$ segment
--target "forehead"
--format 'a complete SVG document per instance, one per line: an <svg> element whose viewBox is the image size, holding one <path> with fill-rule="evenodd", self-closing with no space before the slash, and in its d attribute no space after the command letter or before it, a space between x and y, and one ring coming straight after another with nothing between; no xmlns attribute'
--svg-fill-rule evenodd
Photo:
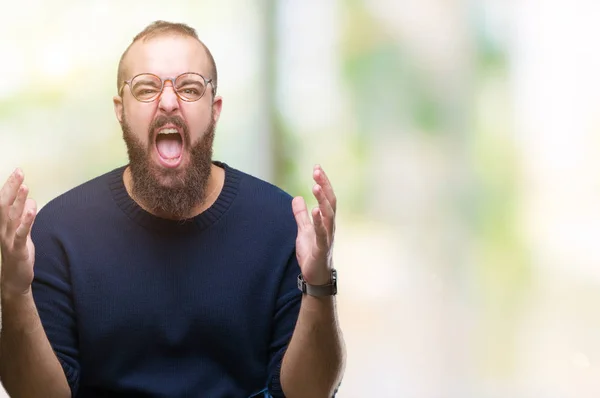
<svg viewBox="0 0 600 398"><path fill-rule="evenodd" d="M146 40L141 40L133 44L130 48L126 56L125 63L125 69L129 78L141 73L152 73L164 78L169 77L174 77L185 72L196 72L206 76L209 71L209 61L206 53L202 45L194 38L175 35L168 35L156 37Z"/></svg>

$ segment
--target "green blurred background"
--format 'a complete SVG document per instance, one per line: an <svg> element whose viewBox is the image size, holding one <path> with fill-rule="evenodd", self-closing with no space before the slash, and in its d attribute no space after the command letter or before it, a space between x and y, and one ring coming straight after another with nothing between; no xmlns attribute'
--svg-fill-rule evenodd
<svg viewBox="0 0 600 398"><path fill-rule="evenodd" d="M239 0L209 1L27 0L3 3L0 36L0 178L3 182L17 165L23 168L33 196L40 206L74 186L128 161L112 106L118 59L135 34L156 18L192 24L215 55L224 107L217 131L215 158L280 186L293 195L310 196L312 165L319 162L330 175L339 198L335 259L340 276L339 310L349 354L346 376L338 397L597 397L600 393L600 222L600 106L600 51L597 47L599 4L591 1L493 0Z"/></svg>

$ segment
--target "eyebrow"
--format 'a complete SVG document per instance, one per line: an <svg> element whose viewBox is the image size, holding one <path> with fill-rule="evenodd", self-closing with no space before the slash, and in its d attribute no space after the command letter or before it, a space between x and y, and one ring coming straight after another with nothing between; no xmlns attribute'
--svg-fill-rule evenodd
<svg viewBox="0 0 600 398"><path fill-rule="evenodd" d="M136 88L140 86L149 86L154 88L158 88L159 86L156 81L150 80L147 80L143 81L139 81L134 84L132 88Z"/></svg>
<svg viewBox="0 0 600 398"><path fill-rule="evenodd" d="M203 86L203 82L200 80L196 80L188 79L181 82L177 85L180 86L190 84L202 84Z"/></svg>

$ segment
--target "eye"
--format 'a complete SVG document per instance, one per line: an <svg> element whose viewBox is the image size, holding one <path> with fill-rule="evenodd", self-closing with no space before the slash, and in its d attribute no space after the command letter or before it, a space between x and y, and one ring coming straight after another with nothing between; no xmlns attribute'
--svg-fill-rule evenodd
<svg viewBox="0 0 600 398"><path fill-rule="evenodd" d="M181 90L184 94L193 95L198 95L199 93L200 92L196 89L192 88L186 88L182 90Z"/></svg>
<svg viewBox="0 0 600 398"><path fill-rule="evenodd" d="M159 91L158 88L154 87L146 86L137 86L134 91L138 94L146 94L155 93Z"/></svg>

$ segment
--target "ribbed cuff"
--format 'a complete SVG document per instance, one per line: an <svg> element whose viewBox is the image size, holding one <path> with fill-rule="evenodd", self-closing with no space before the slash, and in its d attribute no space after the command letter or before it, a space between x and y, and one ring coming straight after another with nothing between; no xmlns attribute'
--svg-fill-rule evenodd
<svg viewBox="0 0 600 398"><path fill-rule="evenodd" d="M77 394L79 386L79 376L77 371L75 370L68 364L59 357L57 358L63 369L66 378L68 383L71 390L71 397L75 397Z"/></svg>
<svg viewBox="0 0 600 398"><path fill-rule="evenodd" d="M282 388L280 379L281 371L282 358L278 363L275 369L273 374L271 376L268 387L268 391L271 397L276 398L286 398Z"/></svg>

